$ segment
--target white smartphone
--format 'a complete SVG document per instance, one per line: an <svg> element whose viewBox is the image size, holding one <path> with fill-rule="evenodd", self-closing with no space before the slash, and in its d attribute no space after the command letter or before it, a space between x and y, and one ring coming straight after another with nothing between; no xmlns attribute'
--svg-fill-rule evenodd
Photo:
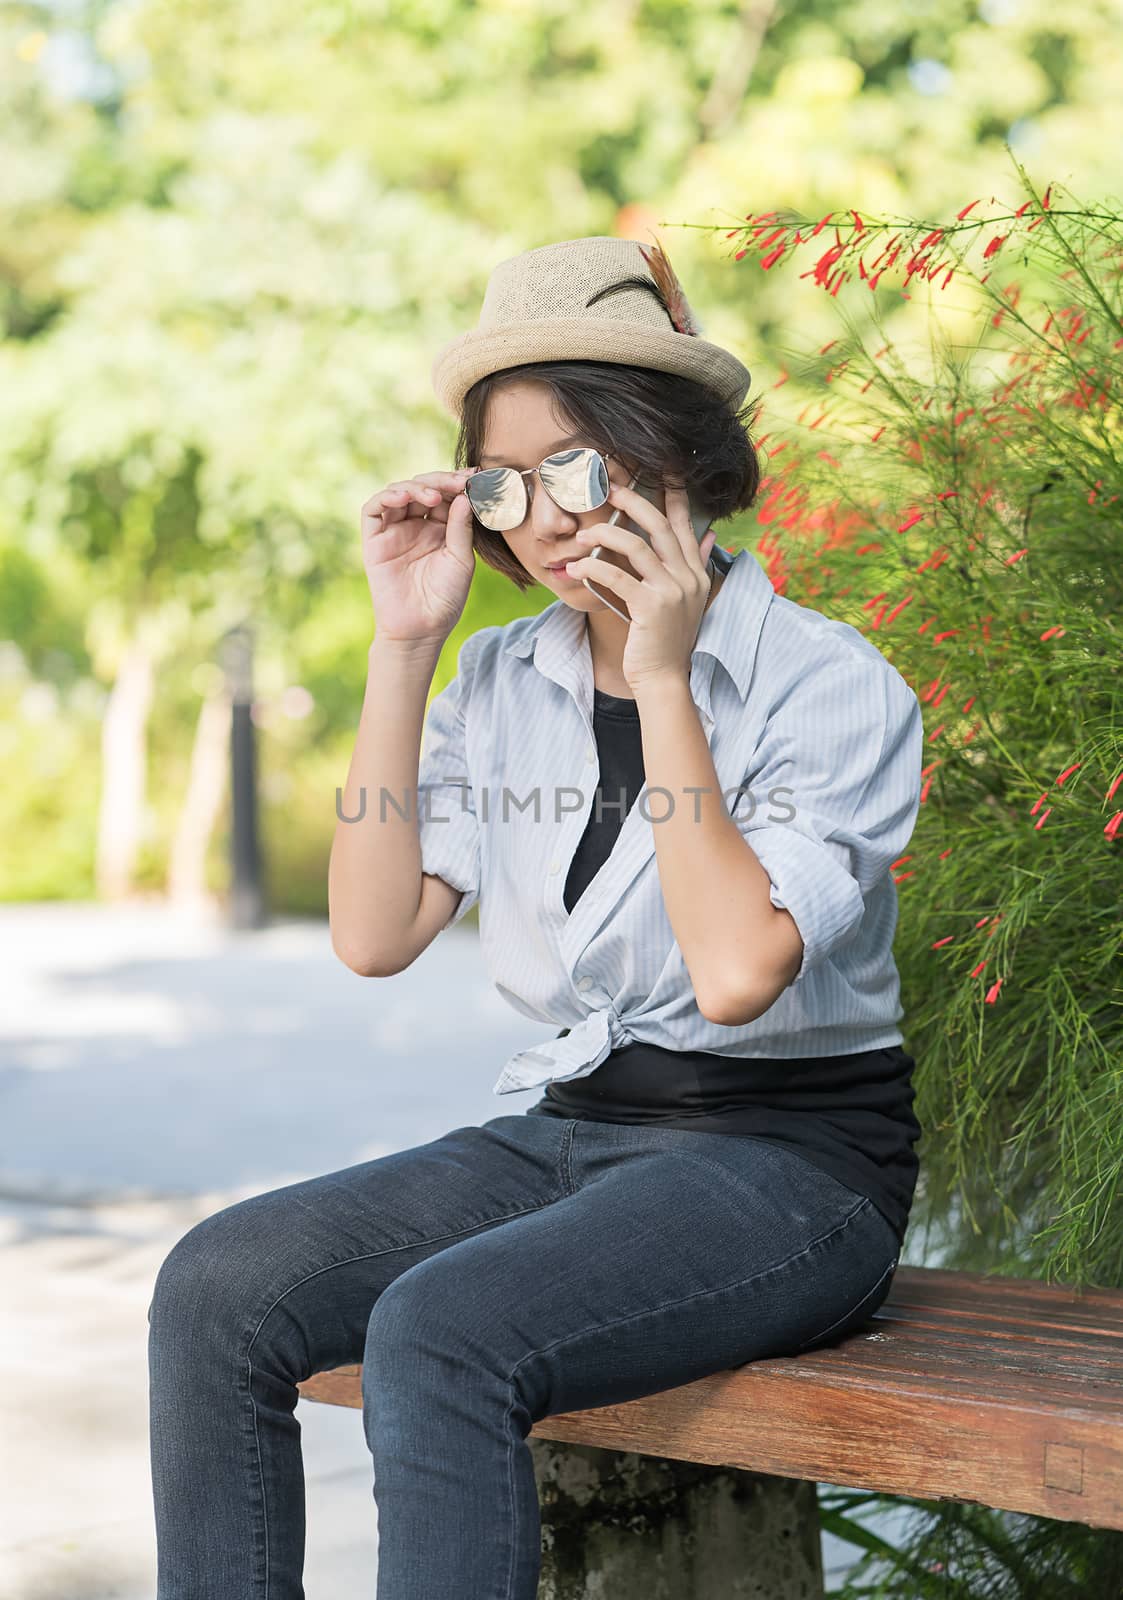
<svg viewBox="0 0 1123 1600"><path fill-rule="evenodd" d="M586 576L582 581L591 592L625 620L631 620L628 612L620 608L619 597ZM696 502L688 496L689 513L696 539L700 544L712 523L712 517L698 506ZM616 507L605 520L611 526L622 522L627 531L634 531L650 545L650 534L627 517L621 507ZM627 486L636 490L653 504L657 503L660 489L649 482L640 482L640 474L635 473ZM614 565L620 564L616 552L596 544L589 553L597 557L603 556Z"/></svg>

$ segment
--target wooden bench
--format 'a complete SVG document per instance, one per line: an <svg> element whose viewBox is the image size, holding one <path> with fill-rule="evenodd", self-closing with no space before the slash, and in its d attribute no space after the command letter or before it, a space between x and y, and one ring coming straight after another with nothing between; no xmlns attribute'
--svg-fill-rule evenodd
<svg viewBox="0 0 1123 1600"><path fill-rule="evenodd" d="M589 1593L644 1597L809 1600L824 1593L815 1483L930 1499L950 1499L1123 1530L1123 1292L1095 1287L1081 1291L1031 1280L901 1265L886 1301L859 1333L801 1356L764 1358L675 1389L626 1403L542 1418L530 1433L542 1511L543 1557L540 1600L580 1600ZM298 1387L306 1399L360 1407L360 1368L352 1366L313 1376Z"/></svg>

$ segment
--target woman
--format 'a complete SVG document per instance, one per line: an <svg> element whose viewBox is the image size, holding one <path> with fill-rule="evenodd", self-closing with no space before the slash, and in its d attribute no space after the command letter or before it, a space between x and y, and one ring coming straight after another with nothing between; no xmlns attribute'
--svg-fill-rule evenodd
<svg viewBox="0 0 1123 1600"><path fill-rule="evenodd" d="M495 985L524 1015L562 1028L505 1063L495 1091L545 1090L530 1110L455 1129L426 1144L243 1200L192 1227L162 1264L150 1308L151 1433L161 1600L287 1600L302 1594L304 1507L296 1384L314 1372L362 1362L365 1435L373 1457L381 1600L531 1600L539 1573L538 1500L527 1434L537 1418L652 1394L767 1355L795 1353L856 1331L887 1296L917 1175L910 1060L901 1047L891 864L906 847L918 807L921 725L916 696L858 631L777 597L749 550L731 558L691 524L751 505L759 473L741 410L750 374L729 352L704 340L664 257L629 240L590 237L545 247L502 262L490 280L479 325L439 353L436 392L461 423L456 471L426 472L379 490L363 508L363 553L377 620L364 705L329 868L333 949L358 974L393 975L478 902L482 949ZM468 597L476 553L523 588L537 580L557 597L540 615L478 630L461 646L456 679L426 706L436 661Z"/></svg>

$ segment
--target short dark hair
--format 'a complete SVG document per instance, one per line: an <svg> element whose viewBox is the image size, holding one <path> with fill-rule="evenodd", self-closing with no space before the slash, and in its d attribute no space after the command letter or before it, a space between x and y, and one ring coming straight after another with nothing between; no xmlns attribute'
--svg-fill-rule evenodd
<svg viewBox="0 0 1123 1600"><path fill-rule="evenodd" d="M750 434L759 408L759 397L736 408L708 386L692 379L643 366L584 360L558 360L518 365L483 376L466 392L455 453L456 469L479 465L491 394L504 383L531 381L547 387L566 426L585 434L593 447L630 463L656 478L662 475L682 487L716 522L752 506L761 482L760 462ZM474 546L485 562L525 591L537 581L525 570L499 533L487 529L473 516Z"/></svg>

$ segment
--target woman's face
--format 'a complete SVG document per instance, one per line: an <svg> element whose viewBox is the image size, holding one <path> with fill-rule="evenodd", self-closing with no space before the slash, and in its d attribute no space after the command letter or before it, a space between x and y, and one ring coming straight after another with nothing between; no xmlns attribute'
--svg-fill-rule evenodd
<svg viewBox="0 0 1123 1600"><path fill-rule="evenodd" d="M577 530L606 522L614 508L610 503L585 513L574 513L557 506L533 474L525 479L529 505L522 524L499 535L527 572L574 608L588 612L610 609L576 577L550 565L591 553L591 545L582 546L576 538ZM573 434L566 424L559 424L551 408L551 397L543 385L531 382L505 385L492 396L479 468L509 466L522 470L533 469L549 454L568 447L594 447L592 440ZM635 466L606 455L610 482L626 488ZM600 558L631 571L627 563L612 550L605 549ZM665 503L660 493L656 507L662 512Z"/></svg>

